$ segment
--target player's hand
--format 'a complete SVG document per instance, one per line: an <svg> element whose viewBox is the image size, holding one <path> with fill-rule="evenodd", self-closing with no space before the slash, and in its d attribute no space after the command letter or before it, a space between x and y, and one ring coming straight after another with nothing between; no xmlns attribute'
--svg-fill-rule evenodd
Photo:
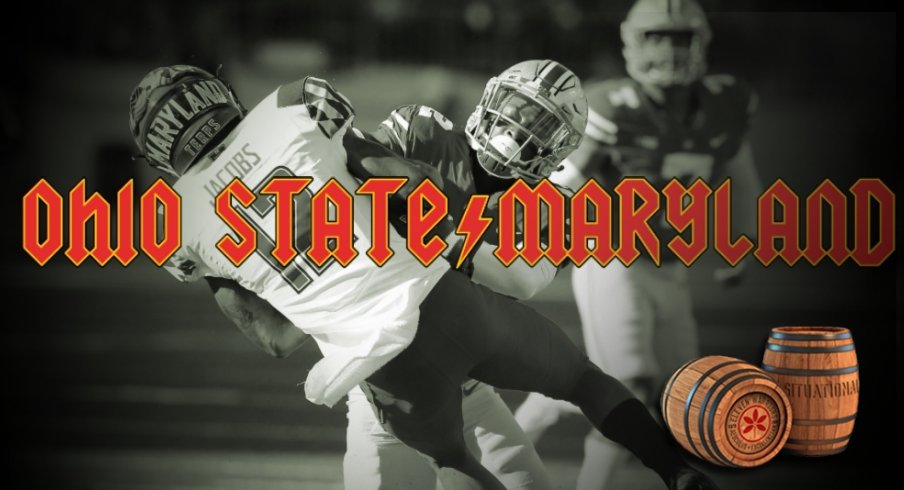
<svg viewBox="0 0 904 490"><path fill-rule="evenodd" d="M724 288L728 288L736 286L742 282L746 272L746 261L741 261L735 267L728 266L716 268L713 273L713 277L715 282Z"/></svg>

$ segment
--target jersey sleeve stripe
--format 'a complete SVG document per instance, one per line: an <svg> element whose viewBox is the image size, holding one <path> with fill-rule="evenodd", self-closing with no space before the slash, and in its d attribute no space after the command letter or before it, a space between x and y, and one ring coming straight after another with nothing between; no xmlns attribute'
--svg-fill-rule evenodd
<svg viewBox="0 0 904 490"><path fill-rule="evenodd" d="M403 132L407 132L409 129L409 124L407 120L397 111L392 111L391 116L395 122L401 128Z"/></svg>
<svg viewBox="0 0 904 490"><path fill-rule="evenodd" d="M345 120L353 115L354 111L349 102L346 98L337 92L326 82L320 79L313 77L309 77L307 86L309 92L313 95L318 96L325 100L332 106L342 115Z"/></svg>
<svg viewBox="0 0 904 490"><path fill-rule="evenodd" d="M336 114L343 119L348 119L352 113L349 107L345 106L340 102L335 99L332 99L328 90L319 86L309 86L308 89L309 94L319 97L317 100L308 102L312 107L316 107L325 113L327 107L331 107Z"/></svg>

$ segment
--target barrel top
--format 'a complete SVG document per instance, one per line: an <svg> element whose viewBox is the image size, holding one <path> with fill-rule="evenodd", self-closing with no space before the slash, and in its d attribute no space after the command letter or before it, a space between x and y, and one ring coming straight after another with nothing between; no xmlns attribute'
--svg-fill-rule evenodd
<svg viewBox="0 0 904 490"><path fill-rule="evenodd" d="M770 334L770 338L785 340L836 340L851 339L851 334L849 329L841 327L815 326L789 326L773 328Z"/></svg>

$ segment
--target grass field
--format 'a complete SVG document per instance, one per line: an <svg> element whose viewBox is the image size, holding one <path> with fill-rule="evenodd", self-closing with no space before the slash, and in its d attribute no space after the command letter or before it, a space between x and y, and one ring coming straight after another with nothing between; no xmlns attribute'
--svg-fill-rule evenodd
<svg viewBox="0 0 904 490"><path fill-rule="evenodd" d="M341 455L344 448L344 405L331 410L309 404L296 384L303 380L310 363L304 351L285 359L273 359L256 351L220 314L203 285L175 285L165 272L138 265L125 269L75 268L58 264L23 275L24 283L17 291L20 303L35 319L33 328L10 329L6 339L11 351L6 359L17 396L3 397L17 415L11 429L14 468L24 479L18 488L45 488L44 481L60 489L228 489L341 488ZM857 475L854 456L844 454L830 459L804 460L781 456L763 468L738 472L707 468L726 489L809 489L848 488L846 483ZM719 353L754 360L760 354L768 323L778 317L793 318L795 312L765 312L732 315L713 306L699 311L704 353ZM543 438L538 447L560 488L574 488L587 423L578 418L566 420ZM573 338L581 338L566 274L532 304L560 322ZM612 489L659 489L655 476L633 460L618 470ZM514 407L523 397L522 393L504 392L503 397ZM840 323L857 319L841 309L831 313Z"/></svg>

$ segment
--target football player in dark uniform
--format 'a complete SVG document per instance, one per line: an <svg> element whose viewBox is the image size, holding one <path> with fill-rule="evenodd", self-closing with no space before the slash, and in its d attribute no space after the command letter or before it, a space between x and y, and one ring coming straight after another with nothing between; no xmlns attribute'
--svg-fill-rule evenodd
<svg viewBox="0 0 904 490"><path fill-rule="evenodd" d="M695 0L639 0L631 9L621 27L628 78L588 85L589 116L584 141L550 180L578 189L589 178L597 179L610 190L624 177L644 177L659 190L673 178L687 186L699 178L715 186L731 176L733 200L742 205L732 207L734 232L756 235L756 200L761 188L746 135L757 97L744 82L730 75L706 74L706 51L712 35L704 13ZM660 265L643 255L628 267L615 259L603 268L592 261L572 271L573 287L589 358L626 384L643 400L651 405L665 379L684 363L698 356L698 339L685 266L663 245ZM603 488L622 451L608 441L591 433L585 442L585 457L578 487L583 490ZM516 418L534 440L562 414L577 411L566 404L532 394L516 412ZM664 245L676 234L660 215L649 222ZM730 284L738 280L743 267L717 269L716 280Z"/></svg>
<svg viewBox="0 0 904 490"><path fill-rule="evenodd" d="M378 142L398 154L433 166L440 171L453 212L459 212L466 203L461 199L476 194L493 195L503 192L514 183L513 177L519 177L532 184L549 175L558 165L558 158L528 167L507 168L498 164L510 158L486 149L490 145L500 146L501 151L521 146L533 136L536 142L545 139L543 131L553 126L538 116L550 112L544 105L565 106L579 101L577 77L561 64L550 60L529 60L521 63L490 81L486 98L475 111L465 131L457 130L443 114L424 105L408 105L395 109L375 131L368 133L352 128L354 135ZM481 461L508 489L545 489L553 486L532 444L515 421L507 405L489 385L470 379L463 386L463 415L466 441L472 453L480 456ZM427 489L435 487L435 472L425 459L384 430L360 388L349 392L349 420L344 468L345 485L349 490L388 489ZM492 253L493 245L482 241L465 269L473 281L516 299L528 299L545 287L555 277L556 269L546 260L532 267L519 260L506 268ZM497 80L505 80L512 72L535 72L552 86L569 87L549 96L509 90L497 93ZM519 151L535 153L542 145ZM457 249L450 247L450 258L457 257Z"/></svg>

